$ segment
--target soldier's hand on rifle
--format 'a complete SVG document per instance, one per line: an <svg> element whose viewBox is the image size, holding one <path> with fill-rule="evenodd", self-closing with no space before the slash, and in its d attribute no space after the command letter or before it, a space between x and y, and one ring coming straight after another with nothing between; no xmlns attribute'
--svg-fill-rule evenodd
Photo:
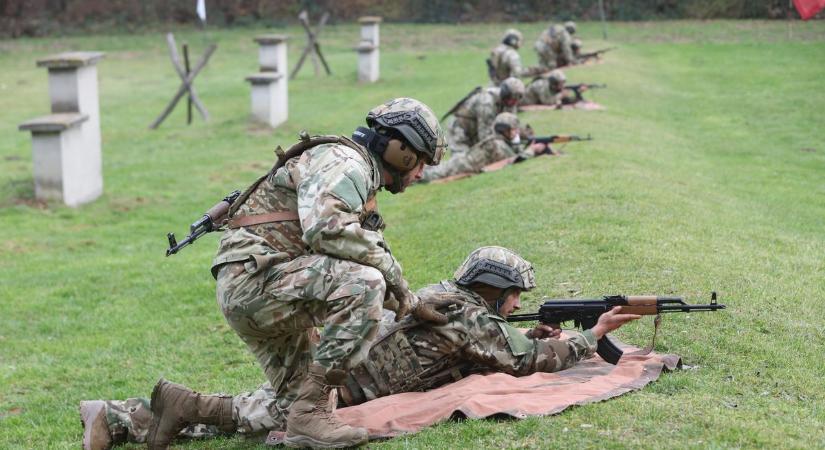
<svg viewBox="0 0 825 450"><path fill-rule="evenodd" d="M596 325L591 330L596 339L600 339L605 335L619 328L625 324L634 320L640 319L642 315L632 314L622 314L622 306L617 306L600 316Z"/></svg>
<svg viewBox="0 0 825 450"><path fill-rule="evenodd" d="M533 329L528 331L527 336L534 339L555 338L559 338L561 334L561 328L559 324L544 324L540 323Z"/></svg>

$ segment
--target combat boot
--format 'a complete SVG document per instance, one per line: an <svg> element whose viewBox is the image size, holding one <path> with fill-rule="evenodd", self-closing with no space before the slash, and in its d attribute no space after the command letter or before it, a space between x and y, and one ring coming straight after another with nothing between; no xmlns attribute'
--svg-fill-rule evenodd
<svg viewBox="0 0 825 450"><path fill-rule="evenodd" d="M355 428L338 421L333 414L333 409L329 403L330 392L336 385L340 385L346 376L346 372L336 369L328 370L317 364L311 364L307 377L289 411L286 435L284 442L291 447L334 448L356 446L366 443L368 439L367 429L361 428Z"/></svg>
<svg viewBox="0 0 825 450"><path fill-rule="evenodd" d="M203 395L193 391L181 385L169 382L162 377L155 386L152 393L151 400L152 421L148 431L147 442L149 449L166 449L181 430L190 424L198 424L215 425L223 432L232 432L236 430L232 415L232 397L219 395Z"/></svg>
<svg viewBox="0 0 825 450"><path fill-rule="evenodd" d="M106 406L104 401L98 400L93 401L80 401L80 408L81 422L84 428L83 439L83 450L107 450L112 447L113 441L106 418Z"/></svg>

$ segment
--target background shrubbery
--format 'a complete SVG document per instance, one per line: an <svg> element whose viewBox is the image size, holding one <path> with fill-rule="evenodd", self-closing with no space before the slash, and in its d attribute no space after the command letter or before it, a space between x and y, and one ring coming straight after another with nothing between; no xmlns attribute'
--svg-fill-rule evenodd
<svg viewBox="0 0 825 450"><path fill-rule="evenodd" d="M599 19L598 0L391 0L318 0L314 1L284 0L206 0L210 24L220 26L236 26L249 24L279 26L292 22L300 9L309 8L311 12L331 11L333 21L348 21L362 15L371 14L380 15L389 21L439 23L494 21L533 21L577 19ZM32 36L54 34L70 30L87 30L121 28L128 30L158 23L196 23L194 0L0 0L0 37ZM752 18L775 19L796 16L785 0L604 0L607 17L611 20L636 20L694 18Z"/></svg>

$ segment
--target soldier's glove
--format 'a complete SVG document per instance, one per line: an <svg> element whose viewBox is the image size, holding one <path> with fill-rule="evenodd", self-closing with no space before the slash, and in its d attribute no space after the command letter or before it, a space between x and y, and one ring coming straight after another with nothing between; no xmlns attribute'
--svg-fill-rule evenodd
<svg viewBox="0 0 825 450"><path fill-rule="evenodd" d="M396 322L398 322L411 312L413 309L419 302L418 298L410 290L406 281L402 278L399 284L388 286L388 293L391 294L391 298L388 296L384 303L385 307L396 312Z"/></svg>

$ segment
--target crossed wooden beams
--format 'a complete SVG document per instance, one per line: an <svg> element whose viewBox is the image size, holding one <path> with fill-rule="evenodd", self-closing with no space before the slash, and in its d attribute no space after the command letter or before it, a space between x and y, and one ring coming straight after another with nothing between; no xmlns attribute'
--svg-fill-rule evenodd
<svg viewBox="0 0 825 450"><path fill-rule="evenodd" d="M209 114L205 107L199 99L193 85L193 81L198 74L206 65L217 47L214 43L208 47L199 61L191 71L189 69L188 47L184 46L185 68L182 64L174 37L172 33L168 33L166 37L172 63L182 82L175 95L160 115L154 120L150 126L151 129L156 129L174 109L178 101L187 93L189 99L188 122L191 123L191 105L194 105L204 120L208 122Z"/></svg>
<svg viewBox="0 0 825 450"><path fill-rule="evenodd" d="M329 13L325 12L320 19L317 27L315 31L310 28L308 12L305 10L299 13L298 18L307 35L307 44L302 53L295 67L290 75L290 79L294 79L297 73L302 66L308 54L312 61L315 75L319 75L318 59L322 64L328 76L332 74L327 63L321 52L318 38L329 17Z"/></svg>

